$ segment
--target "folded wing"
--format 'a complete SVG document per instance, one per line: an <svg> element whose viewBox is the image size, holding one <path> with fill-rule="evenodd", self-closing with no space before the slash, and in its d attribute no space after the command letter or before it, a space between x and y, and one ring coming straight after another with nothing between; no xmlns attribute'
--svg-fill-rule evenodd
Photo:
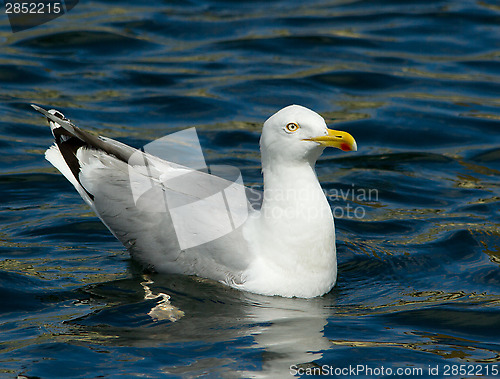
<svg viewBox="0 0 500 379"><path fill-rule="evenodd" d="M224 166L211 167L212 171L229 179L224 178L167 161L109 138L95 136L77 127L55 109L47 111L33 104L35 109L46 116L56 143L46 151L46 157L72 184L108 228L123 244L137 260L157 271L195 275L237 284L244 281L240 274L247 266L250 259L247 243L241 231L248 216L253 210L247 199L241 178L229 168Z"/></svg>

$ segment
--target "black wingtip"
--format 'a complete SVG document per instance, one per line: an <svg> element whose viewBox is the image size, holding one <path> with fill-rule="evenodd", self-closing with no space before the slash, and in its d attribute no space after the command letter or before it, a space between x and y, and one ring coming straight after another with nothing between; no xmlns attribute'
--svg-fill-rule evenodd
<svg viewBox="0 0 500 379"><path fill-rule="evenodd" d="M50 120L51 118L49 115L49 114L54 116L64 121L70 122L70 120L65 117L60 111L53 109L48 110L48 111L39 106L34 104L30 104L33 108L44 115Z"/></svg>
<svg viewBox="0 0 500 379"><path fill-rule="evenodd" d="M53 109L49 110L48 112L51 114L64 121L70 122L70 120L63 115L60 111Z"/></svg>

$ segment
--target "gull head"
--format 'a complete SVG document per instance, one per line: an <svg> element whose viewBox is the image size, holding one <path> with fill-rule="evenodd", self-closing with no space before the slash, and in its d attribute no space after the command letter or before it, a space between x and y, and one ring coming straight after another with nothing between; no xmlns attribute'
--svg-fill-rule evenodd
<svg viewBox="0 0 500 379"><path fill-rule="evenodd" d="M291 105L282 109L270 117L264 124L260 141L263 163L267 161L281 161L295 163L307 161L313 165L326 147L335 147L345 151L357 151L357 146L355 140L350 134L346 132L329 129L326 124L324 118L315 112L302 106L296 105Z"/></svg>

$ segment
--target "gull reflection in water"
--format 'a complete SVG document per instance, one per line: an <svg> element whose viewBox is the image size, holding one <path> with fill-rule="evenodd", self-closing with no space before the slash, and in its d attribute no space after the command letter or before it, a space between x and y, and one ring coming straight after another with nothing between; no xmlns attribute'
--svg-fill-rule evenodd
<svg viewBox="0 0 500 379"><path fill-rule="evenodd" d="M244 296L254 303L254 307L246 307L247 315L261 325L252 330L256 344L265 352L262 375L275 378L282 377L290 377L290 367L309 363L322 358L322 351L331 348L331 343L324 335L324 328L331 311L326 306L325 298L308 299L269 297L248 294ZM256 377L258 373L253 372L244 374Z"/></svg>
<svg viewBox="0 0 500 379"><path fill-rule="evenodd" d="M231 307L223 310L218 307L220 314L212 305L206 306L204 302L198 304L197 311L205 316L204 320L199 322L206 326L206 331L202 338L212 342L224 340L230 341L245 336L252 336L255 343L249 347L262 351L262 371L239 371L243 377L290 377L290 367L309 363L322 358L322 351L331 348L332 344L324 335L323 330L332 311L328 306L332 302L324 298L306 299L274 297L263 296L224 288L223 292L229 291L233 298L224 305L224 298L216 293L214 297L204 301L219 303L221 307ZM170 303L171 297L163 292L153 293L150 287L154 283L149 276L143 276L144 281L140 283L145 292L144 299L158 299L157 303L147 314L155 321L168 320L174 322L182 318L186 313ZM228 313L234 315L234 320L228 322ZM213 336L209 334L209 329L217 331ZM212 326L220 322L220 329ZM187 315L192 316L192 312L186 311ZM195 317L191 322L197 322Z"/></svg>

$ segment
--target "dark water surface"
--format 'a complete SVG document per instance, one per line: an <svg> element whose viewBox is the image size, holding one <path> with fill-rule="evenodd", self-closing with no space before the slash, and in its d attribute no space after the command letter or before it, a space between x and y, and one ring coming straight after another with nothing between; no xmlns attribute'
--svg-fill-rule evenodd
<svg viewBox="0 0 500 379"><path fill-rule="evenodd" d="M339 368L365 364L370 368L403 368L423 368L422 377L429 376L429 366L453 377L495 377L494 368L500 369L500 107L500 8L497 1L353 1L349 0L279 1L192 1L138 3L123 1L82 1L68 14L36 28L13 34L3 11L0 17L0 377L13 378L19 375L42 378L153 377L171 376L288 377L291 364L304 370L327 365ZM83 203L70 184L43 159L43 153L53 140L44 120L28 106L30 102L59 109L81 126L138 147L166 134L196 125L208 163L239 166L248 185L262 185L258 141L261 122L281 107L296 102L320 112L335 128L349 131L358 140L358 153L327 151L318 165L318 174L336 213L339 275L337 287L323 297L307 300L272 298L243 293L206 281L162 274L145 277L116 240ZM452 372L453 365L475 365L465 373ZM171 308L157 296L162 293L170 295Z"/></svg>

